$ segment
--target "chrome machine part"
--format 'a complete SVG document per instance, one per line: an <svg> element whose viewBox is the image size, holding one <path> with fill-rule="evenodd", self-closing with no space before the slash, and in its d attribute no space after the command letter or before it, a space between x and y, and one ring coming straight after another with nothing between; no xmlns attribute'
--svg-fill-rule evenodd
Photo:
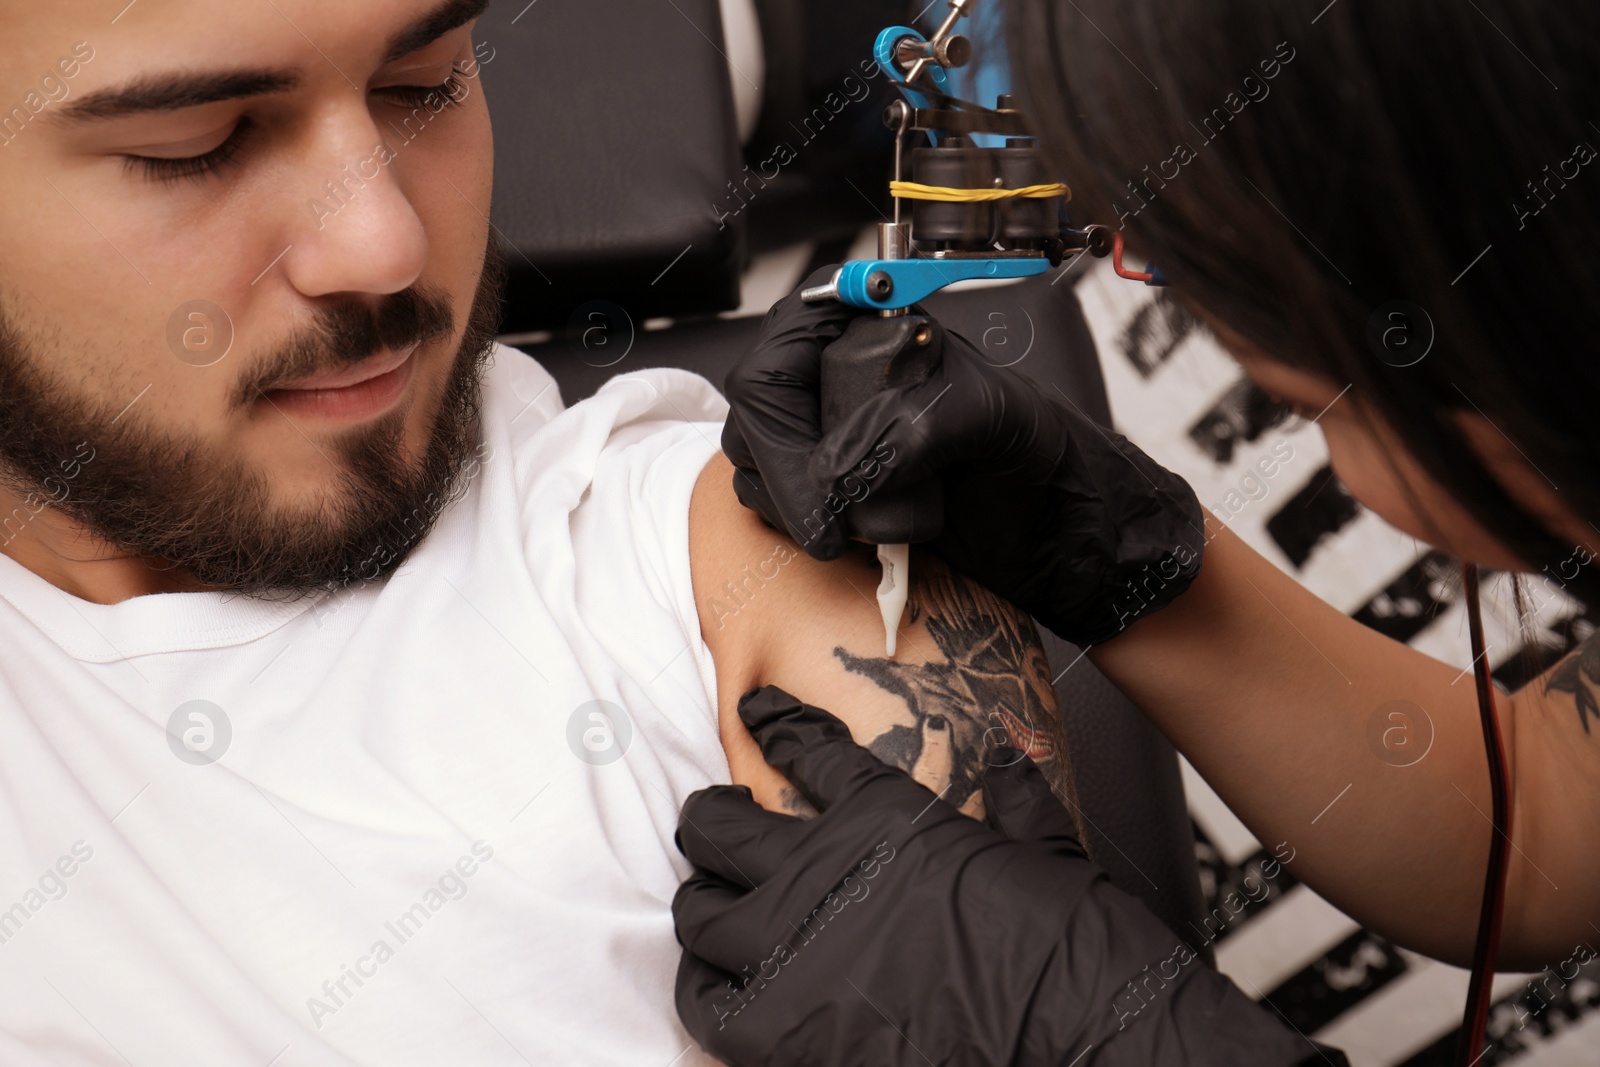
<svg viewBox="0 0 1600 1067"><path fill-rule="evenodd" d="M906 73L906 82L914 83L929 62L937 62L942 66L960 66L965 64L944 62L941 57L949 55L951 34L959 19L968 15L977 0L950 0L951 11L935 33L926 43L928 54L916 59ZM966 49L966 56L970 60L970 42Z"/></svg>

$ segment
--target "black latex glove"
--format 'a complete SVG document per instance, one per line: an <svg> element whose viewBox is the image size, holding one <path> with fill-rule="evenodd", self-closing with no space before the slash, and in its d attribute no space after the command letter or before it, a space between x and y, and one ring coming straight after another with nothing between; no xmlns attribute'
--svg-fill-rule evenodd
<svg viewBox="0 0 1600 1067"><path fill-rule="evenodd" d="M988 822L972 820L857 744L839 719L771 687L745 695L738 708L769 762L783 772L821 813L807 820L761 810L745 787L717 786L695 792L683 805L678 844L697 869L678 891L672 908L684 952L677 981L677 1009L691 1036L732 1067L886 1067L1196 1065L1343 1063L1339 1053L1319 1051L1203 963L1140 902L1110 885L1104 872L1084 856L1071 818L1030 759L1012 747L994 750L982 780Z"/></svg>
<svg viewBox="0 0 1600 1067"><path fill-rule="evenodd" d="M1068 397L1009 368L993 365L963 337L947 331L942 366L924 384L882 392L823 439L819 415L820 351L841 335L858 312L835 301L806 305L796 292L772 307L757 347L728 373L724 389L732 410L723 430L722 448L736 468L733 485L740 500L818 559L834 559L851 539L885 543L926 543L952 566L1020 606L1063 638L1082 646L1104 641L1185 590L1199 570L1205 538L1200 504L1186 481L1157 464L1121 436L1092 422ZM942 488L943 506L919 511L920 528L887 528L874 503L934 478ZM835 268L823 268L806 285L824 284ZM872 487L865 499L846 501L862 483ZM836 516L819 529L816 516Z"/></svg>

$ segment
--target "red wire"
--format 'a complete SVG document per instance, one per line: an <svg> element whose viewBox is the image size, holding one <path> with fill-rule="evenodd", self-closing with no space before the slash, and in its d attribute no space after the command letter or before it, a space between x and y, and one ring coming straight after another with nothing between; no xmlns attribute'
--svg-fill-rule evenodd
<svg viewBox="0 0 1600 1067"><path fill-rule="evenodd" d="M1126 270L1123 265L1124 238L1120 232L1114 232L1112 236L1112 260L1115 273L1126 279L1147 282L1153 281L1153 274L1148 272L1138 272Z"/></svg>
<svg viewBox="0 0 1600 1067"><path fill-rule="evenodd" d="M1470 1067L1483 1056L1487 1016L1490 1005L1504 911L1509 858L1510 799L1504 747L1497 716L1492 679L1486 656L1480 605L1478 568L1473 564L1462 565L1478 702L1490 775L1493 830L1467 1001L1456 1058L1458 1067Z"/></svg>

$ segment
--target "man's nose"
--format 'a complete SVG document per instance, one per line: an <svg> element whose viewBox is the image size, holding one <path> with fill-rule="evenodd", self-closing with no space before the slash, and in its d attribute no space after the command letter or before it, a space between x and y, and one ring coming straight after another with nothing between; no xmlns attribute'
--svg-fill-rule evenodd
<svg viewBox="0 0 1600 1067"><path fill-rule="evenodd" d="M299 197L299 222L291 234L292 246L284 257L285 270L297 290L312 298L343 292L381 294L397 293L416 282L426 262L429 243L421 220L407 196L399 169L404 166L403 151L390 147L364 108L350 107L323 118L306 143L317 147L304 164L295 169L293 181L304 184L306 192Z"/></svg>

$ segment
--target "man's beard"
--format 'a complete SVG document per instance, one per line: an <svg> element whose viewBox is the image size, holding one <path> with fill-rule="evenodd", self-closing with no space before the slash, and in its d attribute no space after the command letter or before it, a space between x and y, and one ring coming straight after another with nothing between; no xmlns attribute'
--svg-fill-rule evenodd
<svg viewBox="0 0 1600 1067"><path fill-rule="evenodd" d="M381 579L394 571L465 487L465 474L480 444L482 378L498 325L505 264L492 236L462 340L454 356L436 419L419 466L408 470L404 457L405 405L319 449L341 471L330 491L310 512L276 505L264 471L240 459L218 460L211 449L140 422L131 411L85 400L43 373L45 363L12 325L0 316L0 478L20 496L51 506L118 550L151 557L153 566L183 570L204 586L266 599L293 599L354 582ZM395 350L452 335L455 321L448 303L435 291L412 287L369 305L350 303L319 311L316 322L259 365L233 390L232 411L239 411L276 385L357 364L386 345Z"/></svg>

